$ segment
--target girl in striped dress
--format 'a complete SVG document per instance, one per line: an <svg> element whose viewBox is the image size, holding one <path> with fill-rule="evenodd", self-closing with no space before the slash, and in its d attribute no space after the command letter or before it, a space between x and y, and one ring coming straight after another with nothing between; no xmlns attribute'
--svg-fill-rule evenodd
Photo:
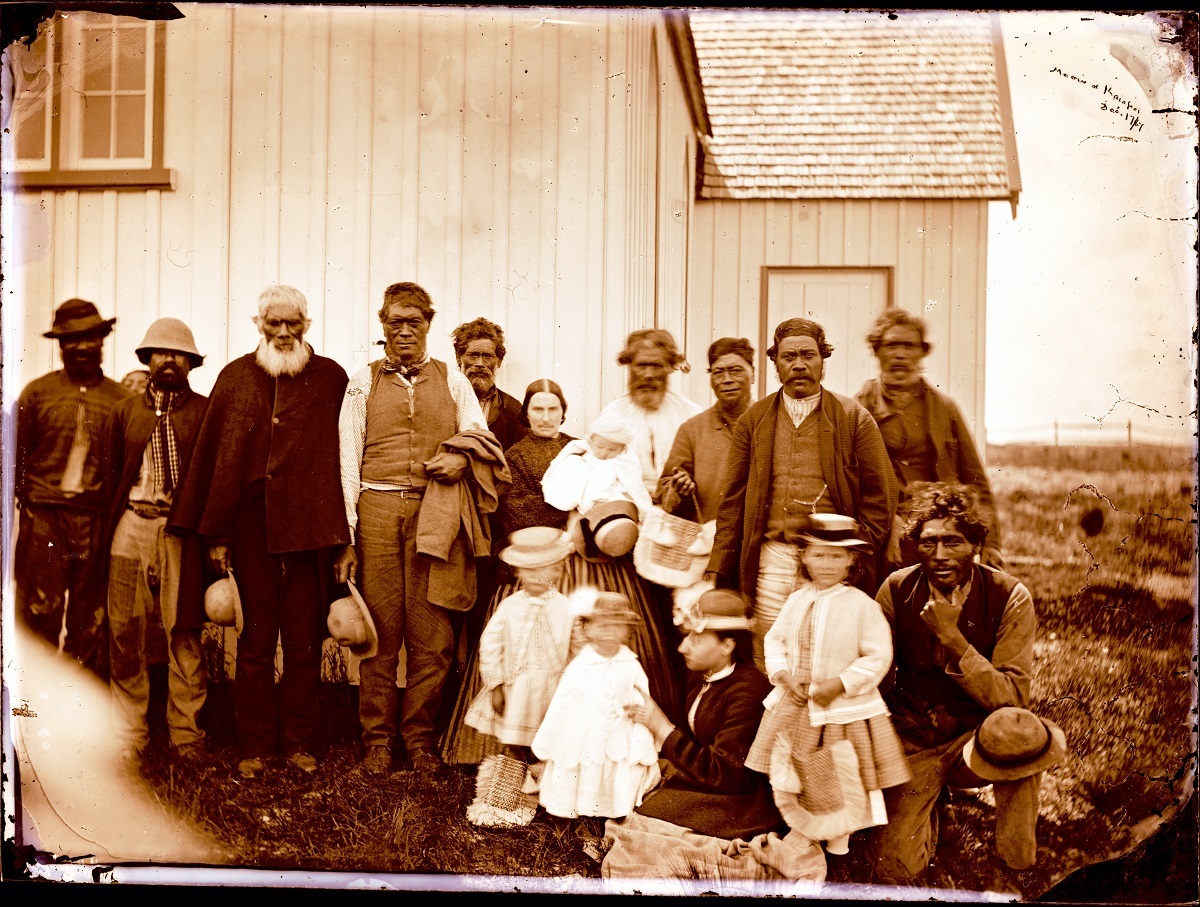
<svg viewBox="0 0 1200 907"><path fill-rule="evenodd" d="M877 602L846 582L861 543L854 519L836 514L813 514L800 558L807 581L789 596L763 642L767 676L775 686L765 701L766 710L745 765L770 777L777 806L791 828L814 841L825 841L827 852L846 854L850 832L887 822L881 790L910 780L911 772L878 687L892 663L891 629Z"/></svg>

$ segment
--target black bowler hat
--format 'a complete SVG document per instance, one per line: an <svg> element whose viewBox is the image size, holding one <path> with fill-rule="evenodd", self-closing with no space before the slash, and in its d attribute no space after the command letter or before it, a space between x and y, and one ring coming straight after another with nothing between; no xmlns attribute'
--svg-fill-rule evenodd
<svg viewBox="0 0 1200 907"><path fill-rule="evenodd" d="M95 304L89 301L73 297L61 304L55 312L52 329L42 335L50 339L60 339L84 335L97 334L101 336L108 336L117 318L105 319L101 317Z"/></svg>

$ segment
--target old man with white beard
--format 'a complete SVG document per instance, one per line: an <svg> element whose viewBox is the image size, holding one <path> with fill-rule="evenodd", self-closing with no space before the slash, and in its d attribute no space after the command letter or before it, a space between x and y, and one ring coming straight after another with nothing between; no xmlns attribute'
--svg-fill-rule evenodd
<svg viewBox="0 0 1200 907"><path fill-rule="evenodd" d="M319 693L321 649L334 557L350 541L340 476L338 418L348 378L336 361L317 355L303 337L310 326L305 296L290 286L271 286L261 294L254 320L262 337L256 351L231 361L220 373L213 388L171 524L173 530L201 535L213 568L235 575L244 610L244 627L238 642L235 697L237 730L241 751L240 774L250 778L264 771L266 760L280 751L295 767L310 773L318 766L313 752L321 718L313 707ZM277 692L274 681L274 660L277 639L282 643L284 672Z"/></svg>

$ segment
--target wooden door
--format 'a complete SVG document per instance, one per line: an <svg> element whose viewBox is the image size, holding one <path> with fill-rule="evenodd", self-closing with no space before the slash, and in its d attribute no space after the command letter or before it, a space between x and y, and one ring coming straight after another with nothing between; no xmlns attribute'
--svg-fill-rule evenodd
<svg viewBox="0 0 1200 907"><path fill-rule="evenodd" d="M823 386L832 391L853 396L876 371L873 355L865 339L874 318L889 305L890 268L829 268L765 267L763 280L764 296L760 329L760 342L764 360L759 379L759 396L778 391L779 383L773 364L765 358L777 324L792 317L808 318L821 324L834 351L825 364Z"/></svg>

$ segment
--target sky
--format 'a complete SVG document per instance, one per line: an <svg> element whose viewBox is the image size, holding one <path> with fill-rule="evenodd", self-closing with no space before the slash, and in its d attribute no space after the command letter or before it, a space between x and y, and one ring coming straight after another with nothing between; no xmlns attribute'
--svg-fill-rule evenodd
<svg viewBox="0 0 1200 907"><path fill-rule="evenodd" d="M990 205L985 423L989 443L1051 439L1056 418L1064 441L1124 440L1131 420L1134 439L1193 443L1196 423L1196 214L1197 140L1194 63L1185 67L1182 54L1161 38L1171 34L1152 13L1122 16L1091 11L1068 13L1040 11L1001 14L1022 186L1015 220L1007 202ZM1153 113L1171 107L1182 113Z"/></svg>

